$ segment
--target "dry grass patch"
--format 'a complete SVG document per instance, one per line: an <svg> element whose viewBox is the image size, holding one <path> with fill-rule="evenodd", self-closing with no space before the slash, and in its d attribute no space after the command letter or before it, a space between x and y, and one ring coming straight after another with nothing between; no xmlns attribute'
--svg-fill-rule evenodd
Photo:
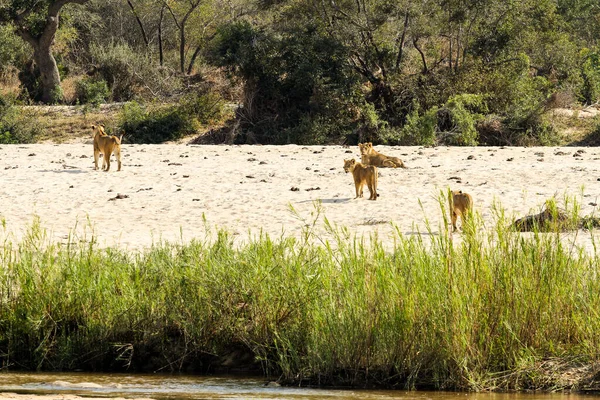
<svg viewBox="0 0 600 400"><path fill-rule="evenodd" d="M88 106L68 106L64 105L56 106L23 106L23 111L29 110L33 110L37 113L38 117L47 127L44 134L38 138L40 142L49 141L57 143L62 143L88 139L92 138L90 126L93 124L102 124L108 127L113 127L116 125L118 114L123 105L122 103L114 103L110 104L103 104L98 108L91 108Z"/></svg>

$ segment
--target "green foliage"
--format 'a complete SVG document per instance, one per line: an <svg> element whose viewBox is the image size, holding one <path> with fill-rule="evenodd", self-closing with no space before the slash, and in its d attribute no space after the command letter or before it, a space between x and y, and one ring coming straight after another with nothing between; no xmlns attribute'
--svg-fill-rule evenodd
<svg viewBox="0 0 600 400"><path fill-rule="evenodd" d="M182 245L163 243L135 254L115 248L99 249L96 244L72 240L66 245L51 243L39 225L34 225L21 242L4 241L0 257L0 289L5 301L0 325L1 363L10 362L22 369L45 370L194 370L213 364L236 348L248 353L262 372L288 383L409 388L421 387L468 390L563 389L578 383L557 374L554 362L564 366L576 358L578 368L595 363L599 341L600 280L600 261L596 252L587 253L566 245L559 230L521 235L511 230L504 210L496 203L493 224L485 227L475 214L472 228L464 231L459 241L444 228L431 242L419 236L397 234L393 248L385 251L379 239L353 238L347 229L327 226L327 238L318 237L313 229L321 218L318 211L312 221L297 215L306 227L301 238L258 236L248 241L235 241L233 235L207 227L207 238ZM448 216L446 193L440 193L441 215ZM565 201L566 215L577 215L577 204ZM539 367L553 360L548 372Z"/></svg>
<svg viewBox="0 0 600 400"><path fill-rule="evenodd" d="M85 78L76 82L76 101L81 104L90 104L94 106L98 106L107 100L110 95L110 91L106 82L106 81L93 78Z"/></svg>
<svg viewBox="0 0 600 400"><path fill-rule="evenodd" d="M225 107L225 102L223 98L216 93L209 91L197 92L191 93L185 96L180 101L181 112L186 113L197 120L200 124L209 125L217 123L222 121L226 114Z"/></svg>
<svg viewBox="0 0 600 400"><path fill-rule="evenodd" d="M581 92L582 100L585 104L592 104L600 101L600 52L597 51L593 52L586 49L583 52L583 62L581 68L581 73L583 78L582 93Z"/></svg>
<svg viewBox="0 0 600 400"><path fill-rule="evenodd" d="M11 69L18 69L25 64L29 55L29 50L23 40L14 33L14 28L11 24L4 25L0 24L0 43L3 43L0 47L0 75L7 72Z"/></svg>
<svg viewBox="0 0 600 400"><path fill-rule="evenodd" d="M108 86L111 93L111 98L115 101L128 101L133 99L138 91L139 87L143 85L143 79L151 64L150 60L127 45L123 44L117 44L102 46L93 44L90 48L90 53L95 71Z"/></svg>
<svg viewBox="0 0 600 400"><path fill-rule="evenodd" d="M397 142L406 145L419 145L430 146L436 144L437 120L438 108L434 107L421 114L420 113L420 105L414 100L412 111L406 116L406 122L402 128Z"/></svg>
<svg viewBox="0 0 600 400"><path fill-rule="evenodd" d="M0 96L0 144L10 144L31 143L35 142L36 138L43 133L44 128L39 121L38 117L35 112L20 108L12 104L12 100L4 97Z"/></svg>
<svg viewBox="0 0 600 400"><path fill-rule="evenodd" d="M185 110L178 106L174 106L159 108L149 110L144 106L134 101L124 106L119 116L119 130L124 131L128 142L135 143L145 143L156 144L179 139L184 136L196 132L196 122Z"/></svg>
<svg viewBox="0 0 600 400"><path fill-rule="evenodd" d="M64 100L64 93L62 87L59 85L55 85L51 91L50 101L47 103L56 105Z"/></svg>
<svg viewBox="0 0 600 400"><path fill-rule="evenodd" d="M265 143L310 143L313 139L320 143L343 140L345 132L351 131L357 122L350 109L356 108L357 80L345 64L345 49L332 38L322 34L313 26L304 27L300 30L276 34L254 28L248 23L242 22L223 26L211 46L210 57L213 63L227 68L245 81L244 105L240 117L245 133L238 141L254 140Z"/></svg>
<svg viewBox="0 0 600 400"><path fill-rule="evenodd" d="M481 115L502 120L502 137L486 137L486 143L523 144L555 143L561 139L544 114L549 108L547 101L553 93L567 93L583 104L593 104L600 98L599 13L596 0L527 0L516 2L489 0L471 3L432 1L425 8L413 2L371 1L358 8L352 1L327 2L275 1L244 2L235 0L236 18L214 2L202 2L191 14L183 31L176 25L191 5L182 1L168 2L172 15L156 1L133 2L134 12L123 2L89 2L84 5L69 3L61 11L61 25L52 47L62 76L85 74L107 83L112 101L171 99L195 92L199 76L207 82L223 84L226 77L235 77L221 93L227 92L228 101L244 104L237 112L238 142L296 143L351 143L361 140L399 144L432 142L430 124L420 132L416 122L431 110L438 109L436 142L461 145L478 143L475 127ZM11 0L0 3L0 72L19 70L25 100L51 99L47 89L40 86L39 73L27 59L33 52L14 32L17 23L23 24L18 31L38 36L45 24L49 1ZM484 97L489 110L475 110L463 100L468 95ZM180 74L179 57L190 62L193 54L195 77ZM160 26L163 62L158 66L158 25ZM185 36L184 54L179 54L180 32ZM197 116L197 120L219 120L219 116ZM25 13L26 18L14 19L17 13Z"/></svg>
<svg viewBox="0 0 600 400"><path fill-rule="evenodd" d="M483 96L470 94L462 94L451 97L446 103L438 112L438 127L441 137L441 141L452 145L475 146L478 144L478 133L476 127L477 123L484 118L484 114L488 111L487 106Z"/></svg>

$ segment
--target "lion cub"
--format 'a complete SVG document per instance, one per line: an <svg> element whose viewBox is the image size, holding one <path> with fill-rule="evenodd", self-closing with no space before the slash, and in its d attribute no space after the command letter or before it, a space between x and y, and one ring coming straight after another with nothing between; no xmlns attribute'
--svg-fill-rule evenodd
<svg viewBox="0 0 600 400"><path fill-rule="evenodd" d="M361 163L354 160L356 159L344 160L344 170L346 173L351 172L353 175L356 193L356 198L363 197L363 188L366 183L370 192L369 200L377 200L377 168L374 166L365 166Z"/></svg>
<svg viewBox="0 0 600 400"><path fill-rule="evenodd" d="M399 158L395 157L386 156L376 151L373 147L371 142L366 143L359 143L359 147L361 154L361 162L366 165L372 165L378 167L402 168L406 168L403 162Z"/></svg>
<svg viewBox="0 0 600 400"><path fill-rule="evenodd" d="M122 135L119 137L106 135L103 127L101 126L92 125L92 129L94 133L93 148L94 146L94 158L95 170L98 170L98 157L101 152L103 155L103 159L102 170L109 171L110 167L110 156L114 151L118 164L118 171L121 171L121 155L120 150Z"/></svg>
<svg viewBox="0 0 600 400"><path fill-rule="evenodd" d="M463 229L465 224L466 219L472 211L473 204L473 200L471 195L467 193L463 193L460 189L456 191L451 191L449 194L449 201L451 220L454 233L458 229L456 224L458 216L460 215L462 223Z"/></svg>

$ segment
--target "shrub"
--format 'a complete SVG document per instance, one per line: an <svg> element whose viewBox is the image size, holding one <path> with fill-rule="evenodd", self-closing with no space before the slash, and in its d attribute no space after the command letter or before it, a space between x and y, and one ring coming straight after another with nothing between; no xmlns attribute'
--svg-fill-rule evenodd
<svg viewBox="0 0 600 400"><path fill-rule="evenodd" d="M582 103L591 104L600 100L600 52L591 52L588 50L583 51L583 62L581 67L581 71L583 79L583 84L581 96Z"/></svg>
<svg viewBox="0 0 600 400"><path fill-rule="evenodd" d="M0 75L9 72L14 68L20 69L27 61L31 55L27 44L19 37L14 32L14 27L11 25L0 25L0 43L3 43L0 47Z"/></svg>
<svg viewBox="0 0 600 400"><path fill-rule="evenodd" d="M505 117L502 122L510 133L509 145L555 145L560 143L561 138L557 130L552 123L545 115L547 108L548 100L553 89L552 85L547 78L540 76L536 76L532 77L526 74L523 74L510 84L513 91L513 95L512 102L505 112Z"/></svg>
<svg viewBox="0 0 600 400"><path fill-rule="evenodd" d="M170 68L156 66L149 54L137 51L125 44L113 44L108 46L92 45L90 51L94 68L94 72L98 77L106 82L111 92L111 98L115 101L128 101L148 93L152 98L169 96L182 89L182 81Z"/></svg>
<svg viewBox="0 0 600 400"><path fill-rule="evenodd" d="M346 50L340 42L331 37L324 35L315 27L308 26L279 35L263 30L257 29L248 23L243 22L222 26L209 48L209 59L214 65L227 68L244 81L243 107L238 114L242 133L236 138L235 142L286 143L317 143L340 142L347 135L365 122L357 119L350 110L356 108L360 94L357 78L346 62Z"/></svg>
<svg viewBox="0 0 600 400"><path fill-rule="evenodd" d="M39 119L32 111L25 111L11 104L11 100L0 96L0 144L7 144L32 143L43 133L44 126L40 124Z"/></svg>
<svg viewBox="0 0 600 400"><path fill-rule="evenodd" d="M97 106L106 101L110 95L110 91L106 82L106 81L93 78L85 78L76 82L76 100L81 104L89 104Z"/></svg>
<svg viewBox="0 0 600 400"><path fill-rule="evenodd" d="M434 107L422 114L420 114L420 105L414 100L412 110L407 116L406 122L402 128L399 137L397 141L404 145L426 145L428 146L436 144L436 132L438 108Z"/></svg>
<svg viewBox="0 0 600 400"><path fill-rule="evenodd" d="M471 94L459 94L451 97L445 104L443 108L438 111L438 127L440 131L440 141L453 145L476 146L478 143L478 135L476 127L477 123L484 118L484 114L488 111L483 96Z"/></svg>
<svg viewBox="0 0 600 400"><path fill-rule="evenodd" d="M196 123L188 114L184 112L180 106L172 106L164 108L154 109L149 111L146 107L136 102L131 102L124 106L119 116L119 129L124 131L129 142L134 143L143 143L156 144L179 139L185 135L194 133L196 130Z"/></svg>
<svg viewBox="0 0 600 400"><path fill-rule="evenodd" d="M145 60L142 56L135 54L131 48L126 45L102 46L92 45L90 49L92 60L97 72L107 83L111 91L112 97L115 101L124 101L131 100L134 96L137 87L140 83L135 74L136 67L140 67Z"/></svg>
<svg viewBox="0 0 600 400"><path fill-rule="evenodd" d="M208 91L203 93L192 93L187 95L180 101L181 107L181 111L187 113L196 119L201 124L209 125L222 121L225 116L225 102L221 96L213 92Z"/></svg>

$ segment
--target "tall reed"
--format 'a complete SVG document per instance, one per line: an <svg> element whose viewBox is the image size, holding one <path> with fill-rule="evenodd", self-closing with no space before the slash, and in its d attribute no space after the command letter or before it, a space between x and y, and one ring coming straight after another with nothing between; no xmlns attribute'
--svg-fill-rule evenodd
<svg viewBox="0 0 600 400"><path fill-rule="evenodd" d="M476 214L459 234L448 233L444 219L438 233L406 236L397 230L393 249L385 248L377 237L354 237L347 228L334 227L323 217L318 206L301 239L260 234L241 244L225 231L215 231L207 239L184 244L163 243L139 254L73 242L65 246L49 242L39 224L18 244L6 240L0 253L0 357L3 368L57 370L209 371L213 365L228 366L227 356L249 355L264 373L290 383L480 390L486 389L561 388L566 385L559 376L547 374L548 359L564 365L590 365L598 360L600 341L600 265L598 256L565 244L561 232L521 234L510 230L505 212L497 204L494 227L485 227ZM325 223L332 240L316 237L314 227ZM441 213L446 216L445 201L440 200ZM569 208L576 217L576 205Z"/></svg>

